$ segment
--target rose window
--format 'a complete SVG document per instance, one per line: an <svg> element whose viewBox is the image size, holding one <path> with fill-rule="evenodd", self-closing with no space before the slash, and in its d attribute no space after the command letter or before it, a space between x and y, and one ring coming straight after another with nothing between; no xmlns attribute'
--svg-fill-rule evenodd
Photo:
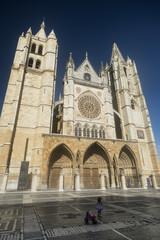
<svg viewBox="0 0 160 240"><path fill-rule="evenodd" d="M84 117L89 118L95 118L99 116L101 111L101 107L98 101L93 96L89 95L84 95L86 96L81 97L78 102L78 108L80 112Z"/></svg>

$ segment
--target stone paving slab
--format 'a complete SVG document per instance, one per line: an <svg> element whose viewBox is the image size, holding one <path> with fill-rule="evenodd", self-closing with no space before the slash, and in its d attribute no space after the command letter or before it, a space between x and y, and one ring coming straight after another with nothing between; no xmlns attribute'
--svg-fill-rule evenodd
<svg viewBox="0 0 160 240"><path fill-rule="evenodd" d="M91 240L98 239L104 240L113 239L143 240L160 239L160 219L159 215L160 209L160 191L145 191L141 192L135 191L117 191L102 191L84 192L50 193L31 193L3 194L0 198L0 240L22 240L59 239L63 240L76 239ZM94 213L98 213L95 209L98 196L102 196L104 210L102 212L103 216L99 220L98 225L92 225L92 222L88 225L84 225L85 211L89 208ZM20 202L22 204L15 204Z"/></svg>

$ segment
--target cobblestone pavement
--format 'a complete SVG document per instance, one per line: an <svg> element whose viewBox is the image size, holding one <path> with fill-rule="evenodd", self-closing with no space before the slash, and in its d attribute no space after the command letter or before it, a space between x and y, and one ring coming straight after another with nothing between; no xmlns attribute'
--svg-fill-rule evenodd
<svg viewBox="0 0 160 240"><path fill-rule="evenodd" d="M22 239L27 240L31 239L68 240L80 239L89 240L99 239L112 240L116 239L141 240L160 240L160 190L155 190L131 189L129 190L110 190L102 191L94 190L75 192L55 192L49 191L32 193L28 192L0 193L0 240L17 240ZM92 213L97 214L95 208L98 195L102 197L103 205L102 217L98 219L98 224L94 225L90 222L87 226L84 223L85 212L88 208Z"/></svg>

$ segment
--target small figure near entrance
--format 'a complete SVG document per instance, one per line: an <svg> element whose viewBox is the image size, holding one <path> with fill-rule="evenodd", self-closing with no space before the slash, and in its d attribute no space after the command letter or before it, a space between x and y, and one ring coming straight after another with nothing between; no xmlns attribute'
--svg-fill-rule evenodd
<svg viewBox="0 0 160 240"><path fill-rule="evenodd" d="M98 217L101 217L101 211L103 210L103 206L101 197L98 197L97 202L96 210L98 210Z"/></svg>

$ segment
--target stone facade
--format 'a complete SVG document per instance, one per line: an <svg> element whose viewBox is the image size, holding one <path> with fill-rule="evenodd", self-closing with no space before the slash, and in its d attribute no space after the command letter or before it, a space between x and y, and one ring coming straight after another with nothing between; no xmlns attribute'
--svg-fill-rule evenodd
<svg viewBox="0 0 160 240"><path fill-rule="evenodd" d="M63 95L59 100L55 102L55 87L58 51L58 44L53 29L47 38L45 31L44 21L37 35L32 34L31 28L27 31L26 35L22 34L19 39L11 72L0 121L0 181L1 191L29 189L33 191L47 189L57 189L61 191L69 189L76 190L92 188L105 189L111 187L133 187L160 186L160 170L158 156L148 111L138 75L135 62L130 59L124 60L116 44L114 42L110 66L101 64L99 76L90 63L87 53L81 65L76 69L71 53L67 65L67 69L63 80L64 84ZM28 176L27 184L23 181Z"/></svg>

